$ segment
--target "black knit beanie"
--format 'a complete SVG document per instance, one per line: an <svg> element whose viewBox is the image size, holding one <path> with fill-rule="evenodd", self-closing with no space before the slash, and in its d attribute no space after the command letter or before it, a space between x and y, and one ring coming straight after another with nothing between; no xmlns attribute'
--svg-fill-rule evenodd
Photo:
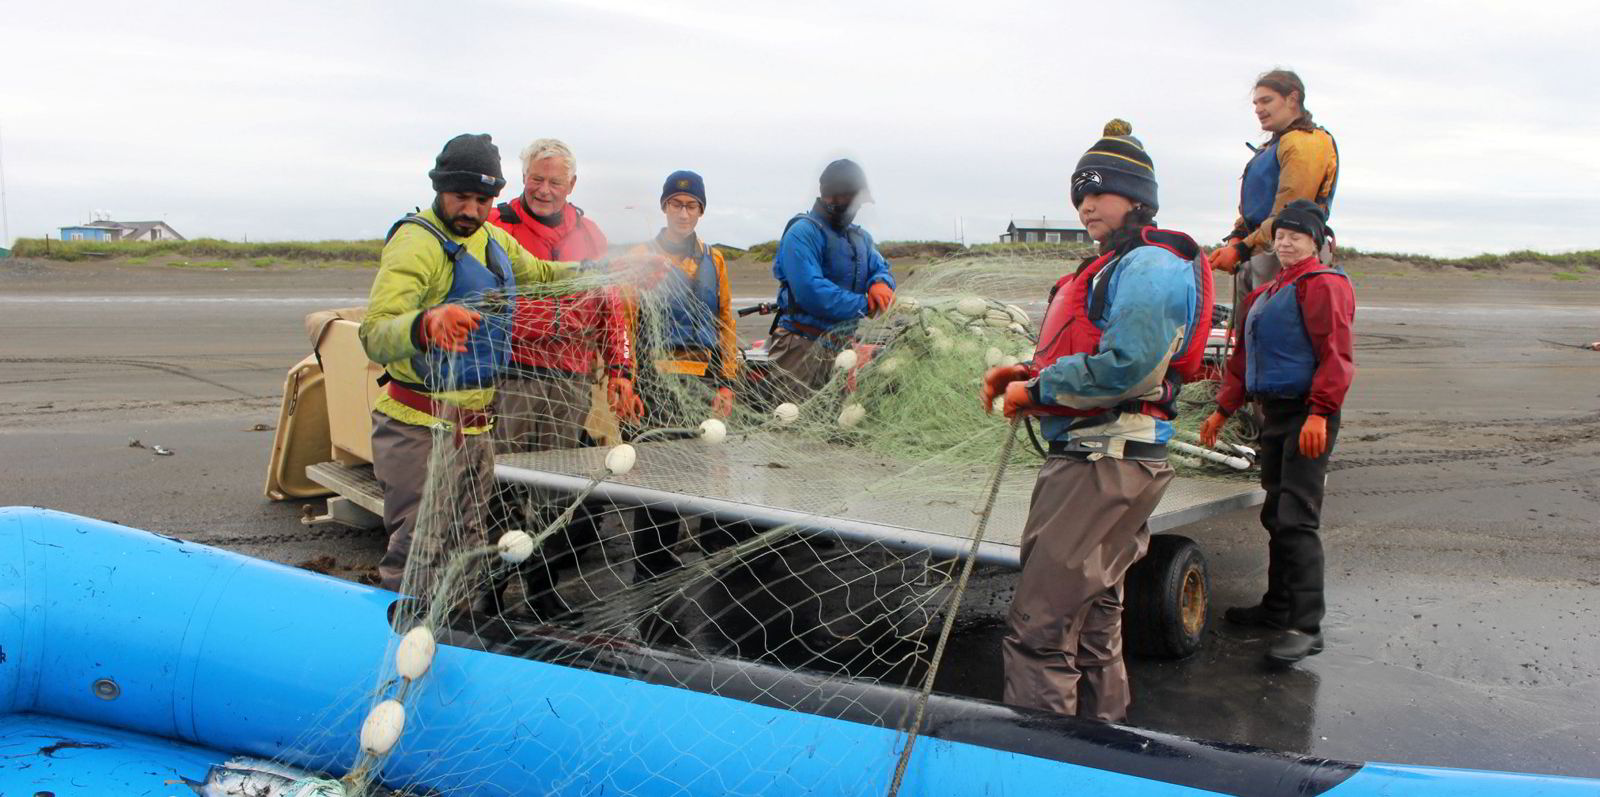
<svg viewBox="0 0 1600 797"><path fill-rule="evenodd" d="M461 134L448 141L436 159L436 167L428 172L435 192L445 193L474 193L493 197L497 196L507 183L503 176L499 152L488 134Z"/></svg>
<svg viewBox="0 0 1600 797"><path fill-rule="evenodd" d="M1153 212L1158 209L1157 188L1152 161L1139 139L1131 135L1132 129L1130 124L1120 119L1113 119L1104 127L1104 136L1091 147L1079 160L1071 178L1071 198L1075 207L1080 205L1087 194L1113 193L1144 206Z"/></svg>
<svg viewBox="0 0 1600 797"><path fill-rule="evenodd" d="M1286 229L1300 232L1312 237L1319 250L1325 242L1327 236L1326 213L1322 208L1310 200L1301 199L1288 203L1278 214L1273 224L1273 230Z"/></svg>

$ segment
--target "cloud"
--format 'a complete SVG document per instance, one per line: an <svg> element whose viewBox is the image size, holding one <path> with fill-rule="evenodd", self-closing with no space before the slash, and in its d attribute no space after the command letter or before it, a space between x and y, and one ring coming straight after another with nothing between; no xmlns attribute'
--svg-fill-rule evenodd
<svg viewBox="0 0 1600 797"><path fill-rule="evenodd" d="M655 199L665 173L691 167L706 176L711 197L703 232L714 240L744 244L776 237L787 217L809 206L819 169L832 157L853 156L865 165L879 202L861 216L880 239L995 238L1010 217L1070 216L1065 177L1109 117L1128 118L1157 161L1164 223L1213 241L1231 227L1245 141L1260 140L1247 101L1254 74L1279 63L1302 71L1317 118L1337 135L1344 167L1334 222L1346 244L1447 254L1491 249L1595 247L1600 151L1587 144L1600 120L1593 46L1600 25L1582 4L1327 3L1262 13L1258 4L1160 2L1093 14L1081 6L1028 3L817 3L473 0L454 4L322 4L291 0L265 6L78 3L68 12L35 4L7 11L7 47L0 54L0 114L12 235L39 235L105 207L122 217L165 217L185 234L270 239L372 237L429 195L425 173L443 140L464 130L494 134L515 188L516 152L532 137L559 136L578 152L581 180L574 199L618 241L644 238L661 224Z"/></svg>

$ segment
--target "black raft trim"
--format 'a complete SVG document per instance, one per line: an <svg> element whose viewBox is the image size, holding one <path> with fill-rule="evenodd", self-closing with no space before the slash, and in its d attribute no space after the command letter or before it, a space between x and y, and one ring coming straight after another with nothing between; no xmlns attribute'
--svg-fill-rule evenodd
<svg viewBox="0 0 1600 797"><path fill-rule="evenodd" d="M1249 745L1206 741L937 693L929 698L922 735L1229 795L1315 797L1341 784L1361 768L1361 764L1276 751ZM918 695L916 689L867 683L807 670L789 671L770 665L728 657L699 658L668 649L645 648L626 638L580 633L493 618L476 618L477 635L446 631L440 641L445 644L594 671L776 708L886 728L899 728Z"/></svg>

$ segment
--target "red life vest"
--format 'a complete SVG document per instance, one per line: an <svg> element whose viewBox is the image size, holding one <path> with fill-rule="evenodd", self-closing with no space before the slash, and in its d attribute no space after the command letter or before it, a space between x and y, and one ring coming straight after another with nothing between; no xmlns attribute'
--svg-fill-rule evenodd
<svg viewBox="0 0 1600 797"><path fill-rule="evenodd" d="M589 372L597 356L595 341L601 341L605 348L600 353L611 367L622 368L631 365L625 344L626 334L618 300L610 292L536 298L522 297L516 304L512 337L512 361L518 365L580 374ZM609 243L597 225L570 203L563 207L560 223L552 227L535 220L522 197L500 204L490 216L490 222L509 232L528 252L540 259L554 261L573 261L604 258Z"/></svg>
<svg viewBox="0 0 1600 797"><path fill-rule="evenodd" d="M519 197L510 202L500 204L490 216L490 221L508 232L535 257L551 261L578 261L605 257L608 245L607 239L595 223L587 218L581 210L569 203L561 210L561 222L554 226L547 226L534 219L523 198Z"/></svg>
<svg viewBox="0 0 1600 797"><path fill-rule="evenodd" d="M1061 358L1077 354L1094 354L1104 332L1097 324L1109 312L1107 299L1112 274L1123 255L1140 245L1158 246L1191 263L1196 286L1197 303L1193 326L1185 332L1185 343L1169 362L1169 375L1175 374L1179 380L1191 380L1200 374L1211 324L1214 289L1210 267L1201 248L1187 234L1151 227L1143 228L1140 241L1103 254L1058 281L1052 290L1032 364L1032 371L1035 375ZM1035 411L1041 414L1084 417L1102 414L1113 408L1076 409L1045 404ZM1155 403L1140 401L1124 408L1146 414L1170 416L1170 412ZM1094 278L1106 272L1097 285Z"/></svg>

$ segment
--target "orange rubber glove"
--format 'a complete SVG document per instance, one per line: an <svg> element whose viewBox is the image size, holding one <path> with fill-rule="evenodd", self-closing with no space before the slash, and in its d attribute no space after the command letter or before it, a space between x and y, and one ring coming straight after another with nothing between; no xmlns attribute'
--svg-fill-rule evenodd
<svg viewBox="0 0 1600 797"><path fill-rule="evenodd" d="M1237 271L1241 258L1238 248L1239 239L1234 238L1226 240L1222 246L1208 254L1207 259L1212 268L1225 273L1232 274Z"/></svg>
<svg viewBox="0 0 1600 797"><path fill-rule="evenodd" d="M869 317L875 317L890 307L894 300L895 295L893 290L887 283L880 281L872 284L868 289L866 295Z"/></svg>
<svg viewBox="0 0 1600 797"><path fill-rule="evenodd" d="M607 400L610 408L619 421L626 422L638 421L644 414L643 403L634 391L633 381L625 377L616 376L609 379L607 385Z"/></svg>
<svg viewBox="0 0 1600 797"><path fill-rule="evenodd" d="M1309 414L1302 426L1299 437L1299 447L1301 455L1310 459L1318 459L1327 451L1326 417L1314 414Z"/></svg>
<svg viewBox="0 0 1600 797"><path fill-rule="evenodd" d="M731 387L721 387L717 391L712 404L712 412L716 417L726 419L732 414L734 403L734 393Z"/></svg>
<svg viewBox="0 0 1600 797"><path fill-rule="evenodd" d="M990 369L985 373L980 391L980 405L985 413L992 413L995 396L1003 395L1011 383L1028 379L1028 372L1026 367L1021 365L997 366Z"/></svg>
<svg viewBox="0 0 1600 797"><path fill-rule="evenodd" d="M1214 411L1204 422L1199 433L1200 440L1204 446L1210 447L1215 445L1226 418L1220 411Z"/></svg>
<svg viewBox="0 0 1600 797"><path fill-rule="evenodd" d="M430 308L421 314L420 337L424 345L449 351L463 353L467 351L466 342L469 335L478 325L481 320L480 314L458 304L444 304Z"/></svg>
<svg viewBox="0 0 1600 797"><path fill-rule="evenodd" d="M1014 381L1007 385L1004 395L1003 408L1003 415L1008 419L1014 419L1019 413L1024 414L1037 407L1028 390L1026 381Z"/></svg>

